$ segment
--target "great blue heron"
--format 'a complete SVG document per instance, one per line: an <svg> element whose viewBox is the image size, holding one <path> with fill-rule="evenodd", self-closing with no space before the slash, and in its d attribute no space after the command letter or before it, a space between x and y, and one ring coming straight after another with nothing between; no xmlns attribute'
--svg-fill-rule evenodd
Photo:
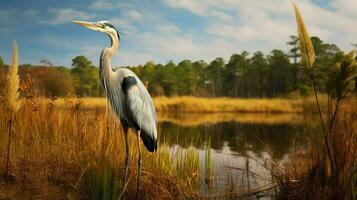
<svg viewBox="0 0 357 200"><path fill-rule="evenodd" d="M128 168L130 164L128 140L128 129L130 128L136 131L137 135L138 157L138 163L136 197L138 197L139 184L140 178L141 165L140 136L149 152L155 152L157 149L157 139L156 114L152 99L149 94L144 85L136 75L131 70L124 68L120 68L115 71L112 70L110 63L112 56L116 54L118 50L120 37L119 33L111 23L107 21L92 22L76 21L72 21L75 23L90 29L104 33L109 36L111 42L111 46L103 50L100 56L100 78L103 85L106 96L111 108L120 120L123 129L125 141L126 151L125 169L123 181L124 185L127 182Z"/></svg>

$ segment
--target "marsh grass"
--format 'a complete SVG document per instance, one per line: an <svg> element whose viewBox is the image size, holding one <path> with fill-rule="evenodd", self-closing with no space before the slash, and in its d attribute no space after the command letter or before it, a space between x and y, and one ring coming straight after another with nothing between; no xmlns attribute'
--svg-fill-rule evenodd
<svg viewBox="0 0 357 200"><path fill-rule="evenodd" d="M179 97L173 98L159 97L154 100L158 112L199 112L203 113L216 112L239 112L243 113L247 112L256 113L300 113L303 111L301 106L303 101L299 99L244 99L222 98L213 98L215 99L192 97Z"/></svg>
<svg viewBox="0 0 357 200"><path fill-rule="evenodd" d="M356 194L356 166L357 154L356 150L357 146L357 122L355 117L348 112L340 111L337 125L333 131L333 136L328 137L331 148L331 152L334 159L326 163L327 154L322 134L316 134L321 132L321 127L317 126L306 128L307 133L310 137L308 149L295 149L284 163L274 159L269 160L265 165L271 173L276 181L276 186L279 191L278 197L282 199L353 199ZM334 167L334 172L330 169L332 164Z"/></svg>
<svg viewBox="0 0 357 200"><path fill-rule="evenodd" d="M206 114L198 113L182 113L162 112L158 113L158 121L161 122L170 122L170 123L185 127L193 127L198 126L204 124L218 124L224 122L234 122L248 124L269 124L269 125L289 123L295 124L301 123L303 119L303 115L299 114L291 113L278 114L256 113L224 113L220 112L216 113L204 113Z"/></svg>
<svg viewBox="0 0 357 200"><path fill-rule="evenodd" d="M93 167L88 165L88 168L85 168L83 180L83 190L85 191L85 195L86 199L91 199L95 200L100 199L111 200L115 200L119 199L122 190L123 190L122 186L120 170L116 168L111 167L111 165L105 162L101 162L97 167Z"/></svg>
<svg viewBox="0 0 357 200"><path fill-rule="evenodd" d="M223 97L221 98L207 98L188 96L181 97L155 97L154 102L157 112L167 113L170 112L179 112L202 113L216 113L220 112L243 113L302 113L304 110L303 104L307 102L311 102L312 98L296 99L279 98L271 99L250 99L228 98ZM105 98L100 98L86 97L80 99L81 107L85 109L95 109L105 107L106 103ZM79 100L76 98L60 98L56 101L58 106L65 106L72 105Z"/></svg>
<svg viewBox="0 0 357 200"><path fill-rule="evenodd" d="M14 124L15 129L12 136L11 160L9 171L13 177L12 182L4 184L0 178L1 191L8 199L21 198L27 195L35 197L50 199L61 197L70 197L74 199L84 198L93 199L115 199L123 191L123 198L128 199L134 198L135 190L135 184L137 152L134 145L130 146L131 162L130 170L131 174L130 181L124 191L120 182L123 173L124 151L123 138L120 125L111 117L107 120L105 108L92 109L90 110L81 108L79 101L64 107L56 105L56 100L36 99L36 109L32 101L25 99ZM140 193L142 199L196 199L198 195L198 153L192 148L179 150L175 152L171 152L170 148L164 144L160 144L159 152L152 154L144 151L143 158L142 185ZM0 132L4 133L8 128L7 120L9 113L5 106L1 103ZM0 159L5 161L7 136L1 133L0 140ZM3 161L0 165L1 172L5 171L6 167ZM135 136L129 138L130 144L135 144Z"/></svg>

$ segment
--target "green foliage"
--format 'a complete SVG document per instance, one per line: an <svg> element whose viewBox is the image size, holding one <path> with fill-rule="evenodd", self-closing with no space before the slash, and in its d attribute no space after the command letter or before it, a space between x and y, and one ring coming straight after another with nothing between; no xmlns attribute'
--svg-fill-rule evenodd
<svg viewBox="0 0 357 200"><path fill-rule="evenodd" d="M298 59L301 57L299 43L299 37L295 36L296 35L291 35L290 37L290 41L289 41L286 43L292 47L289 51L288 54L288 56L291 58L293 58L294 62L293 61L294 65L297 65L298 63Z"/></svg>
<svg viewBox="0 0 357 200"><path fill-rule="evenodd" d="M304 64L300 51L299 44L299 37L291 35L287 43L292 48L286 53L280 50L273 50L269 55L265 55L261 52L257 52L250 54L245 51L231 55L230 59L226 62L221 58L216 58L212 62L208 63L202 60L196 61L184 60L178 63L170 61L165 64L157 64L151 61L142 66L124 66L133 70L147 87L151 96L170 96L187 95L209 97L218 97L222 96L252 98L284 96L292 92L299 93L303 96L309 95L311 86L310 77L310 72L314 75L316 87L321 91L327 91L327 81L332 66L341 61L343 57L343 53L336 45L332 44L326 43L317 37L311 37L311 43L315 51L314 68L310 68L302 67ZM35 89L40 94L48 96L69 96L73 95L84 96L97 96L101 95L100 90L99 69L93 66L91 62L83 56L77 56L72 61L72 69L65 67L38 67L27 64L20 65L20 73L22 77L29 73L33 80ZM6 71L6 65L3 64L0 71L0 76L2 71ZM0 87L2 83L0 78Z"/></svg>
<svg viewBox="0 0 357 200"><path fill-rule="evenodd" d="M193 94L196 92L197 86L197 74L193 68L191 61L187 60L183 60L185 61L180 62L177 67L176 70L176 74L179 78L180 76L180 81L176 84L178 84L178 92L183 95L188 95Z"/></svg>
<svg viewBox="0 0 357 200"><path fill-rule="evenodd" d="M253 86L257 92L256 92L254 96L257 97L262 97L271 96L269 95L267 89L269 85L268 83L269 79L269 75L270 67L267 59L262 52L256 52L250 60L252 77L255 77L253 81L258 84L253 84ZM254 75L254 72L256 72L256 75Z"/></svg>
<svg viewBox="0 0 357 200"><path fill-rule="evenodd" d="M192 64L193 70L194 70L196 75L197 75L197 85L196 92L197 96L208 96L207 87L206 81L208 80L208 76L206 72L206 69L208 65L205 61L201 60L199 61L197 61Z"/></svg>
<svg viewBox="0 0 357 200"><path fill-rule="evenodd" d="M311 96L313 91L314 90L310 87L306 85L300 84L298 86L300 96L305 97Z"/></svg>
<svg viewBox="0 0 357 200"><path fill-rule="evenodd" d="M98 68L95 68L87 58L83 56L76 56L72 61L72 68L71 72L74 78L74 81L76 90L76 94L80 96L98 96L99 94L99 73Z"/></svg>
<svg viewBox="0 0 357 200"><path fill-rule="evenodd" d="M164 69L162 69L161 73L162 78L161 80L162 86L165 92L165 95L169 95L168 96L172 95L177 94L178 87L176 83L178 82L178 76L176 76L175 71L176 66L175 65L173 62L170 62L165 65Z"/></svg>
<svg viewBox="0 0 357 200"><path fill-rule="evenodd" d="M223 87L222 76L226 70L225 64L223 58L217 58L211 62L207 67L208 79L208 83L210 84L212 92L211 94L214 96L221 96L224 94L223 89Z"/></svg>
<svg viewBox="0 0 357 200"><path fill-rule="evenodd" d="M357 76L357 64L355 60L355 51L351 51L351 52L344 56L341 62L337 63L332 70L329 77L328 87L329 95L333 97L338 100L342 100L346 98L351 95L355 87L355 79Z"/></svg>
<svg viewBox="0 0 357 200"><path fill-rule="evenodd" d="M133 67L130 68L139 76L144 83L148 82L148 88L150 93L155 96L165 95L166 96L187 95L217 97L222 96L255 98L256 97L270 97L283 96L295 91L300 92L301 96L310 95L310 80L309 73L303 72L309 68L302 68L301 58L298 37L292 35L288 44L293 47L287 54L280 50L273 50L270 55L265 55L261 52L257 52L251 55L244 51L239 54L233 54L230 58L228 62L224 62L223 58L217 58L208 64L203 61L190 62L188 59L176 64L171 61L165 65L148 63L143 66ZM342 58L340 49L336 45L325 43L317 37L311 37L313 47L316 51L314 66L311 70L315 78L317 88L323 91L326 90L326 82L331 66Z"/></svg>
<svg viewBox="0 0 357 200"><path fill-rule="evenodd" d="M228 93L237 98L238 94L243 95L242 92L241 87L245 85L247 83L246 79L248 78L249 80L249 74L244 77L241 75L248 74L250 67L248 58L248 53L244 51L240 54L233 54L230 59L226 66L225 81L225 86L227 86L232 89L228 92Z"/></svg>
<svg viewBox="0 0 357 200"><path fill-rule="evenodd" d="M289 93L293 89L294 71L293 66L290 62L288 57L285 53L280 50L273 50L268 58L270 71L269 76L268 89L267 89L269 94L281 95Z"/></svg>
<svg viewBox="0 0 357 200"><path fill-rule="evenodd" d="M4 63L2 57L0 57L0 67L1 69L4 65Z"/></svg>

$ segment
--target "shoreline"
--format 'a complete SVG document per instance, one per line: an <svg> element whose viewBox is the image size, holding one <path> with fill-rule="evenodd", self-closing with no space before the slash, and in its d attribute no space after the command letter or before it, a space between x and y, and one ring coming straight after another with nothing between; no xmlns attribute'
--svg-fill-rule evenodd
<svg viewBox="0 0 357 200"><path fill-rule="evenodd" d="M182 97L157 97L153 98L154 103L157 113L175 112L176 113L202 113L200 114L220 113L267 114L303 114L306 106L312 102L310 98L304 99L300 98L294 99L283 98L261 99L253 98L255 99L229 98L224 97L218 98L212 98L194 97L184 96ZM60 98L52 102L58 106L68 105L73 106L78 106L83 109L94 109L103 108L106 106L106 102L105 98L97 97L86 97L82 98ZM51 100L45 99L41 98L39 102L47 102Z"/></svg>

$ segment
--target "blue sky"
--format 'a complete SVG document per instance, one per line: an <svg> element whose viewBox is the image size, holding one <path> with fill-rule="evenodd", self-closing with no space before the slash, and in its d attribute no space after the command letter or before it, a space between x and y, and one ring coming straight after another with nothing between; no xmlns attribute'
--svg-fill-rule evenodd
<svg viewBox="0 0 357 200"><path fill-rule="evenodd" d="M268 53L275 48L288 50L287 42L289 35L296 33L293 11L290 0L143 0L130 0L122 1L100 0L45 0L1 0L0 5L0 55L7 64L10 60L12 39L17 39L19 50L20 63L38 64L40 60L46 59L57 65L71 66L71 59L78 55L85 55L97 66L100 51L109 44L108 38L100 33L92 31L71 23L72 20L80 20L95 21L106 20L110 21L121 31L126 34L122 36L119 53L112 62L112 66L145 64L148 60L158 63L165 63L170 60L177 62L185 59L210 61L217 57L222 57L227 60L232 53L238 53L244 50L251 52L260 51ZM357 41L357 3L353 0L296 0L306 21L311 35L317 35L325 41L337 44L342 50L347 51L353 47L349 44Z"/></svg>

